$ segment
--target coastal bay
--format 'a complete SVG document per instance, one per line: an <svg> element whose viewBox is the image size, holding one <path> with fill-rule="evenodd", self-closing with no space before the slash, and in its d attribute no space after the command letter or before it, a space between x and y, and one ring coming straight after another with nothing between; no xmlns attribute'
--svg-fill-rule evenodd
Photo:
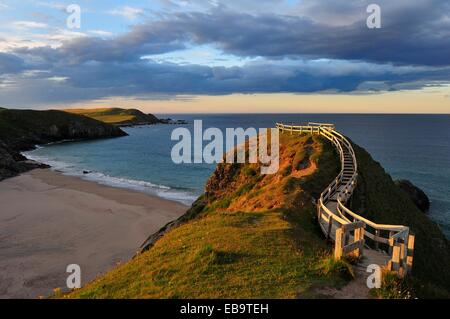
<svg viewBox="0 0 450 319"><path fill-rule="evenodd" d="M188 207L180 203L147 194L124 189L109 187L75 177L67 176L49 169L37 169L0 182L0 203L2 203L0 215L0 298L34 298L51 295L53 288L65 288L67 275L66 268L69 264L78 264L81 268L82 285L89 282L98 275L112 268L120 262L125 262L135 254L148 235L158 230L168 222L173 220L185 213Z"/></svg>

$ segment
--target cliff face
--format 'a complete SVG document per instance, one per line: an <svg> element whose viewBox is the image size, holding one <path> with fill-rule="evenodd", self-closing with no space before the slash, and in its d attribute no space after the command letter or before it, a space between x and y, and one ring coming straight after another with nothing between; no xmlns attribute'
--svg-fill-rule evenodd
<svg viewBox="0 0 450 319"><path fill-rule="evenodd" d="M26 162L26 160L19 152L31 149L38 144L44 144L63 140L104 138L124 136L127 135L121 129L80 115L71 114L60 111L44 111L0 109L0 180L9 177L16 175L21 172L37 167L37 163Z"/></svg>
<svg viewBox="0 0 450 319"><path fill-rule="evenodd" d="M408 196L421 211L425 213L428 213L430 208L430 201L428 197L423 190L414 185L411 181L407 180L399 180L395 182L397 186L408 195Z"/></svg>
<svg viewBox="0 0 450 319"><path fill-rule="evenodd" d="M413 268L413 278L417 294L421 297L450 297L450 272L444 270L450 265L450 244L438 225L419 209L407 194L395 184L391 177L378 162L373 159L369 153L355 144L354 148L358 162L358 184L353 196L352 205L353 210L377 223L384 224L397 224L409 226L411 230L415 235L415 244Z"/></svg>

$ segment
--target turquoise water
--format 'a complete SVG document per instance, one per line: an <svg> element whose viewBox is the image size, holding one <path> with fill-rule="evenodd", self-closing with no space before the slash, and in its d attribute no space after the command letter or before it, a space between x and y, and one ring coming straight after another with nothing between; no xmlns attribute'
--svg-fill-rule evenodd
<svg viewBox="0 0 450 319"><path fill-rule="evenodd" d="M191 124L184 126L192 130L193 119L202 119L204 128L213 127L222 128L233 127L273 127L276 121L291 123L302 123L310 121L335 123L337 129L368 150L376 160L380 162L395 179L405 178L410 180L425 191L432 201L430 216L441 225L446 234L450 235L450 115L396 115L298 114L261 114L227 115L223 114L207 115L175 115L165 114L159 116L188 120ZM216 165L202 164L174 164L170 157L172 146L177 142L170 139L171 133L177 126L167 125L156 125L123 129L130 135L122 138L49 145L27 153L26 156L51 164L54 168L71 175L75 175L104 184L147 192L188 204L203 192L205 182L214 169ZM83 174L83 170L89 170L90 174Z"/></svg>

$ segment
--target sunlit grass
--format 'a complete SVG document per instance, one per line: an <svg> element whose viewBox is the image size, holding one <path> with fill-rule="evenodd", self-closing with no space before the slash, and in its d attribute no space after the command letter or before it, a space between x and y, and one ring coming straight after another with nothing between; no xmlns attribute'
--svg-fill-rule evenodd
<svg viewBox="0 0 450 319"><path fill-rule="evenodd" d="M149 116L137 110L131 109L109 108L97 108L95 109L67 109L64 111L71 113L82 115L107 123L112 124L116 124L136 122L143 122L150 121L154 120L147 117Z"/></svg>
<svg viewBox="0 0 450 319"><path fill-rule="evenodd" d="M340 285L348 279L342 277L342 272L329 269L324 274L324 266L332 257L331 250L324 240L315 220L315 207L309 194L301 188L301 181L320 177L324 188L337 172L338 165L330 166L328 171L316 169L304 176L295 177L297 188L285 193L281 187L289 177L282 174L283 170L272 176L260 176L258 166L246 164L233 167L223 165L218 168L218 174L228 174L229 183L216 188L212 186L216 181L214 175L208 184L207 205L188 222L166 233L155 245L126 264L118 267L80 290L72 292L68 297L89 298L296 298L316 284ZM311 140L309 136L293 136L282 134L281 165L287 167L301 150L304 142ZM310 150L304 157L302 169L313 164L307 159L315 154L317 159L324 157L329 161L336 162L332 147L315 137ZM255 201L258 207L253 209Z"/></svg>

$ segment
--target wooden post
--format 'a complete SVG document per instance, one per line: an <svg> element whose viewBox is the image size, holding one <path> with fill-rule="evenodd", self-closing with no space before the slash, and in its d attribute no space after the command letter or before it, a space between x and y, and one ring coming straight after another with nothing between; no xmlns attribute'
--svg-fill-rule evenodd
<svg viewBox="0 0 450 319"><path fill-rule="evenodd" d="M388 251L389 255L392 255L392 245L389 245L389 247ZM395 234L393 233L395 232L391 231L389 233L389 239Z"/></svg>
<svg viewBox="0 0 450 319"><path fill-rule="evenodd" d="M392 263L392 270L394 271L398 271L400 267L400 259L401 249L399 245L394 245L393 248Z"/></svg>
<svg viewBox="0 0 450 319"><path fill-rule="evenodd" d="M360 229L360 240L361 244L360 249L360 256L363 256L364 254L363 249L364 251L365 238L364 240L365 236L365 228L363 227L361 228Z"/></svg>
<svg viewBox="0 0 450 319"><path fill-rule="evenodd" d="M360 239L360 228L356 229L355 228L354 235L354 242L358 242ZM359 248L355 250L353 254L355 257L359 257L360 255L360 253Z"/></svg>
<svg viewBox="0 0 450 319"><path fill-rule="evenodd" d="M342 241L344 236L344 232L342 228L338 228L336 231L335 238L335 252L334 254L336 259L338 260L342 258Z"/></svg>
<svg viewBox="0 0 450 319"><path fill-rule="evenodd" d="M329 240L331 236L332 227L333 219L332 215L329 215L329 220L327 234L327 240Z"/></svg>
<svg viewBox="0 0 450 319"><path fill-rule="evenodd" d="M414 234L410 234L408 238L407 257L406 261L408 270L408 272L411 272L413 263L414 247L415 236Z"/></svg>
<svg viewBox="0 0 450 319"><path fill-rule="evenodd" d="M360 243L358 247L359 248L354 251L353 255L358 258L362 256L363 255L364 239L364 228L357 228L359 229L355 229L354 238L354 242L358 242Z"/></svg>
<svg viewBox="0 0 450 319"><path fill-rule="evenodd" d="M406 256L407 250L406 252L407 247L406 247L405 243L401 243L400 246L400 266L399 273L400 277L404 277L405 276L407 272L406 261Z"/></svg>
<svg viewBox="0 0 450 319"><path fill-rule="evenodd" d="M375 250L378 250L379 248L379 244L377 240L375 238ZM379 230L377 229L375 229L375 236L378 237L379 237Z"/></svg>

